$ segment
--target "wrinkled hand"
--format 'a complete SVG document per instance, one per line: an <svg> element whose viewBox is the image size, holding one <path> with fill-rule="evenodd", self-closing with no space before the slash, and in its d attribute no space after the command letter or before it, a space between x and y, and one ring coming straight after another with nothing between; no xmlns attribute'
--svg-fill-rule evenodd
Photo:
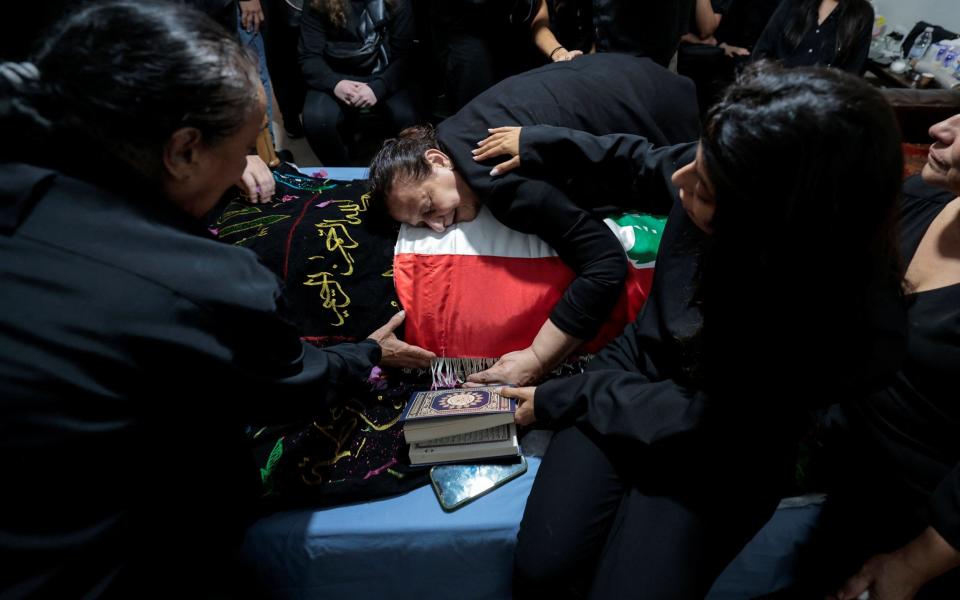
<svg viewBox="0 0 960 600"><path fill-rule="evenodd" d="M515 423L522 426L530 425L537 420L534 414L534 403L536 387L523 387L517 388L505 387L500 389L498 393L502 396L508 398L515 398L518 402L518 407L515 416Z"/></svg>
<svg viewBox="0 0 960 600"><path fill-rule="evenodd" d="M511 126L488 129L489 136L478 143L478 147L472 151L474 160L481 162L499 156L509 156L509 159L495 166L490 172L491 176L501 175L520 167L519 151L521 127Z"/></svg>
<svg viewBox="0 0 960 600"><path fill-rule="evenodd" d="M723 49L726 56L732 58L738 56L750 56L750 51L745 48L729 45L725 43L721 43L719 46Z"/></svg>
<svg viewBox="0 0 960 600"><path fill-rule="evenodd" d="M369 335L367 339L372 339L380 345L382 354L379 364L383 366L405 368L428 368L432 359L436 357L434 353L419 347L408 344L398 339L394 332L405 319L405 311L399 311L386 324Z"/></svg>
<svg viewBox="0 0 960 600"><path fill-rule="evenodd" d="M272 173L264 161L258 155L248 155L246 166L240 180L236 184L251 203L265 203L270 201L275 192L275 181Z"/></svg>
<svg viewBox="0 0 960 600"><path fill-rule="evenodd" d="M508 353L504 355L489 369L468 376L467 380L468 384L483 385L502 383L517 385L525 385L535 382L545 374L544 365L530 347L522 350Z"/></svg>
<svg viewBox="0 0 960 600"><path fill-rule="evenodd" d="M253 33L259 32L260 25L266 19L259 0L239 0L241 19L241 25L246 32Z"/></svg>
<svg viewBox="0 0 960 600"><path fill-rule="evenodd" d="M870 600L911 600L925 582L925 578L916 572L895 552L890 554L879 554L869 559L854 576L847 580L841 588L827 599L831 600L856 600L868 591Z"/></svg>
<svg viewBox="0 0 960 600"><path fill-rule="evenodd" d="M364 83L357 83L356 88L356 99L354 106L361 108L374 106L377 102L377 98L375 94L368 84Z"/></svg>

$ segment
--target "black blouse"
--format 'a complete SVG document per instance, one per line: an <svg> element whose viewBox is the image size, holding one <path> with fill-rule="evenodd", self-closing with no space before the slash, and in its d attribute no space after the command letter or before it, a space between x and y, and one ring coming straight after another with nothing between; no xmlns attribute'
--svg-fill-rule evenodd
<svg viewBox="0 0 960 600"><path fill-rule="evenodd" d="M840 15L840 6L834 9L822 23L811 28L804 34L799 44L795 47L786 39L785 34L789 18L794 9L795 0L784 0L774 13L753 50L751 60L757 60L765 58L779 61L788 67L821 65L834 67L859 75L864 72L871 38L873 20L872 16L857 36L856 41L845 57L838 56L839 45L838 34L841 26Z"/></svg>
<svg viewBox="0 0 960 600"><path fill-rule="evenodd" d="M929 522L953 547L960 548L960 408L958 401L957 369L960 364L960 283L908 295L909 338L904 366L891 386L848 408L851 419L861 419L878 448L870 454L889 468L884 470L921 505L929 501ZM907 181L904 187L904 202L901 217L901 249L905 264L909 264L930 224L953 198L955 194L927 186L918 176Z"/></svg>

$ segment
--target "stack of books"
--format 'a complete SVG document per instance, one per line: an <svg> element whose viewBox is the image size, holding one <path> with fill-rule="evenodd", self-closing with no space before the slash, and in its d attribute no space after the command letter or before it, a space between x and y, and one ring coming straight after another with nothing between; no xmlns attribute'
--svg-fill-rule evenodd
<svg viewBox="0 0 960 600"><path fill-rule="evenodd" d="M409 454L411 464L417 465L520 456L514 419L516 400L499 396L497 392L500 386L415 392L411 397L401 418L405 440L410 446Z"/></svg>

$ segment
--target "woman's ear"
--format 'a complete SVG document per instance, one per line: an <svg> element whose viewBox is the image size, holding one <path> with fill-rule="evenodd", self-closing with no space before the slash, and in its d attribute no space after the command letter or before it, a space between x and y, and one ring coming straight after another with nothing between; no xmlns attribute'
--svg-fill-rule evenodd
<svg viewBox="0 0 960 600"><path fill-rule="evenodd" d="M193 127L185 127L175 131L171 136L164 149L163 162L166 171L174 180L182 180L190 177L197 168L199 161L199 151L202 140L202 136L199 130Z"/></svg>
<svg viewBox="0 0 960 600"><path fill-rule="evenodd" d="M430 148L423 154L428 163L435 167L448 168L452 168L453 164L450 158L440 150L435 148Z"/></svg>

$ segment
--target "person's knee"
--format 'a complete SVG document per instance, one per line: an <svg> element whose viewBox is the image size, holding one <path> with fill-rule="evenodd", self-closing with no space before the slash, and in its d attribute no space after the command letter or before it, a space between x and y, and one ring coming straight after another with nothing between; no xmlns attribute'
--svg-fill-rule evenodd
<svg viewBox="0 0 960 600"><path fill-rule="evenodd" d="M527 528L521 527L514 556L514 582L521 587L527 587L543 589L544 585L564 579L576 568L574 553L567 548L567 544L548 535L540 535Z"/></svg>
<svg viewBox="0 0 960 600"><path fill-rule="evenodd" d="M306 96L304 103L302 116L304 128L309 132L316 134L334 134L338 121L342 119L342 111L336 101L327 94L314 91L309 91Z"/></svg>

